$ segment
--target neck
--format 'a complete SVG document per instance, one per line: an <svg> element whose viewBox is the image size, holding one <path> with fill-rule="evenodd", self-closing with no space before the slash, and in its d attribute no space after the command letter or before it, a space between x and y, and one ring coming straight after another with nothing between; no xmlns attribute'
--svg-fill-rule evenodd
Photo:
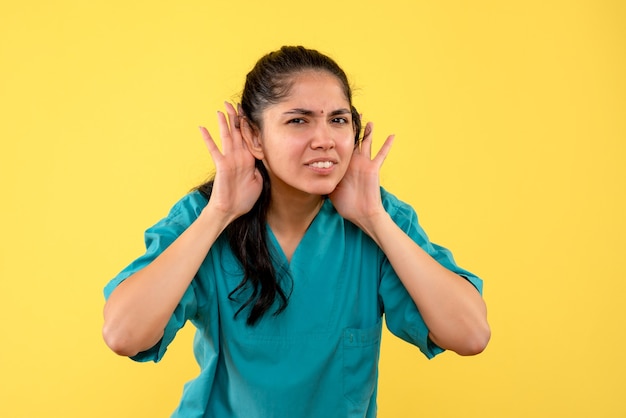
<svg viewBox="0 0 626 418"><path fill-rule="evenodd" d="M297 196L272 193L270 205L268 209L268 222L274 232L285 233L291 231L296 234L299 234L306 230L319 211L323 203L323 198L318 195L303 194Z"/></svg>

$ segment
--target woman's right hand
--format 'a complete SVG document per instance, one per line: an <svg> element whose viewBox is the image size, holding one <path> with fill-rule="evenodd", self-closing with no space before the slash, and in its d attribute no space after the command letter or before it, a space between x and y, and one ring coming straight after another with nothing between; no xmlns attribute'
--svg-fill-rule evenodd
<svg viewBox="0 0 626 418"><path fill-rule="evenodd" d="M262 189L262 176L255 167L255 159L244 143L239 126L239 116L232 105L226 104L228 119L224 113L218 112L218 120L223 151L219 150L206 128L201 128L202 135L216 167L216 173L211 197L203 212L207 216L200 216L149 264L124 280L111 294L105 305L103 335L108 346L116 353L126 356L133 356L154 346L163 336L165 327L215 241L230 222L250 210L258 199Z"/></svg>
<svg viewBox="0 0 626 418"><path fill-rule="evenodd" d="M207 129L203 127L200 128L204 140L215 166L216 172L212 191L208 206L210 206L224 214L231 221L250 211L262 192L263 179L255 164L255 158L249 151L242 137L240 127L240 117L231 103L225 103L228 120L223 112L218 112L218 120L221 142L223 150L220 151Z"/></svg>

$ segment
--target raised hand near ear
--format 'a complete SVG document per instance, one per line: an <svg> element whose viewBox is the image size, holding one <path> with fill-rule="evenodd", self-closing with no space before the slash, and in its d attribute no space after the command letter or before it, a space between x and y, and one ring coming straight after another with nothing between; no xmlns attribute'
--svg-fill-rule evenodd
<svg viewBox="0 0 626 418"><path fill-rule="evenodd" d="M379 174L383 163L392 146L394 135L389 136L373 159L371 157L373 124L369 121L365 128L363 140L359 146L355 147L347 172L336 188L329 196L338 213L358 226L366 232L368 228L367 224L377 216L385 213L381 200Z"/></svg>
<svg viewBox="0 0 626 418"><path fill-rule="evenodd" d="M240 116L230 103L225 103L228 120L224 112L218 112L218 122L222 147L221 152L206 128L200 128L204 141L215 165L216 173L212 192L209 202L215 209L222 212L233 220L242 215L249 212L259 197L262 189L263 180L261 175L255 166L255 158L249 151L241 135Z"/></svg>

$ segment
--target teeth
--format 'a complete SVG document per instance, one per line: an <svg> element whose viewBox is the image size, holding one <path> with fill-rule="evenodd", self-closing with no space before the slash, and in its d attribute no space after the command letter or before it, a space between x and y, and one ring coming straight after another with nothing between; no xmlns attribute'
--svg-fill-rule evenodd
<svg viewBox="0 0 626 418"><path fill-rule="evenodd" d="M330 168L333 164L332 162L328 161L323 161L321 162L315 162L310 164L310 166L317 168Z"/></svg>

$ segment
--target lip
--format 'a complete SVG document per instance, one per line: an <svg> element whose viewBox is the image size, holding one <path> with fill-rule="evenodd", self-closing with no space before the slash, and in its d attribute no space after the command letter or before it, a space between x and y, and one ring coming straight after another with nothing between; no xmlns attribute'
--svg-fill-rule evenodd
<svg viewBox="0 0 626 418"><path fill-rule="evenodd" d="M338 160L334 158L326 157L319 157L321 158L312 159L305 162L304 164L308 166L314 163L323 162L330 162L334 165L338 164Z"/></svg>
<svg viewBox="0 0 626 418"><path fill-rule="evenodd" d="M328 174L333 171L338 163L337 159L329 158L318 158L307 161L305 164L306 167L316 173L321 174ZM312 164L320 162L329 162L331 163L330 167L317 167L310 165Z"/></svg>

